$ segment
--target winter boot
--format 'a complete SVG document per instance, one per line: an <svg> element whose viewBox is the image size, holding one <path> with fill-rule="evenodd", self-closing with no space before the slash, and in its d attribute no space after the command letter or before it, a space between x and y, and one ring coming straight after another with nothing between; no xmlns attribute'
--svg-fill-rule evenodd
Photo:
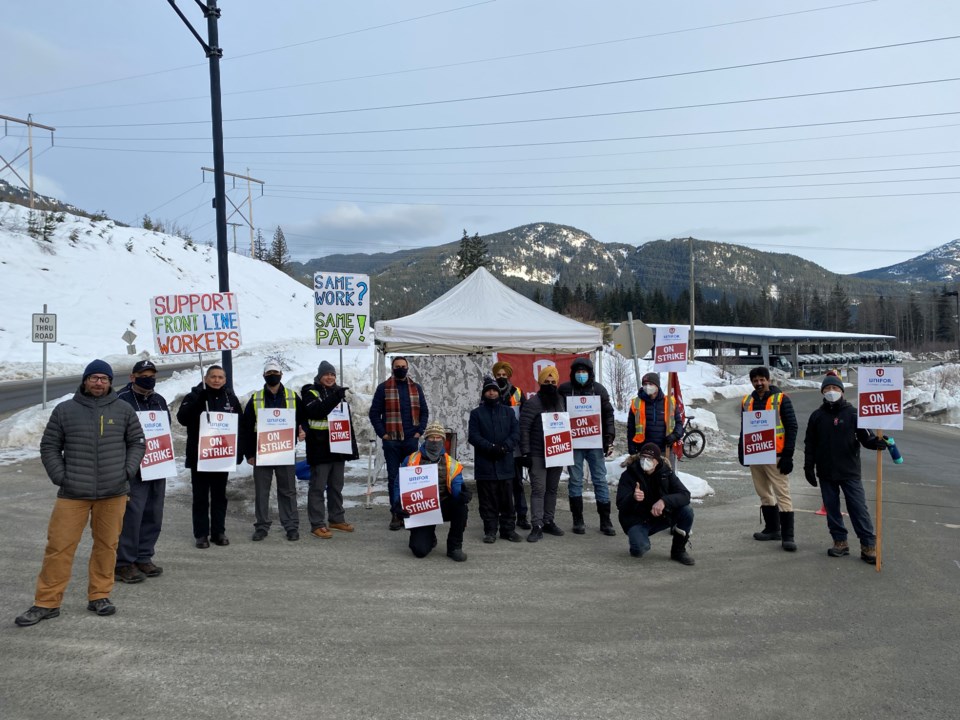
<svg viewBox="0 0 960 720"><path fill-rule="evenodd" d="M781 540L781 532L780 519L782 516L779 511L777 506L767 506L761 505L760 509L765 526L762 530L753 534L754 540L763 541Z"/></svg>
<svg viewBox="0 0 960 720"><path fill-rule="evenodd" d="M583 498L582 497L569 497L569 503L570 509L573 516L573 522L572 533L580 535L585 534L585 528L583 512Z"/></svg>
<svg viewBox="0 0 960 720"><path fill-rule="evenodd" d="M597 502L597 509L600 520L600 531L607 536L616 536L616 532L611 521L611 502Z"/></svg>
<svg viewBox="0 0 960 720"><path fill-rule="evenodd" d="M797 551L797 546L794 540L794 524L795 516L793 511L788 512L780 512L779 515L782 539L782 549L786 551L793 552Z"/></svg>
<svg viewBox="0 0 960 720"><path fill-rule="evenodd" d="M827 554L831 557L840 557L849 555L849 546L846 540L835 540L833 546L827 550Z"/></svg>
<svg viewBox="0 0 960 720"><path fill-rule="evenodd" d="M448 542L446 556L456 562L463 562L467 560L467 555L462 550L462 545L453 545Z"/></svg>
<svg viewBox="0 0 960 720"><path fill-rule="evenodd" d="M674 527L672 530L673 534L673 538L670 556L671 559L685 565L690 566L694 565L695 561L686 551L686 547L689 540L689 535L679 528Z"/></svg>
<svg viewBox="0 0 960 720"><path fill-rule="evenodd" d="M534 524L532 527L531 531L526 538L528 542L537 542L543 539L543 526Z"/></svg>
<svg viewBox="0 0 960 720"><path fill-rule="evenodd" d="M525 514L518 514L516 521L516 527L522 529L526 530L530 530L531 526Z"/></svg>
<svg viewBox="0 0 960 720"><path fill-rule="evenodd" d="M861 559L868 564L876 565L877 559L876 545L867 545L861 544Z"/></svg>

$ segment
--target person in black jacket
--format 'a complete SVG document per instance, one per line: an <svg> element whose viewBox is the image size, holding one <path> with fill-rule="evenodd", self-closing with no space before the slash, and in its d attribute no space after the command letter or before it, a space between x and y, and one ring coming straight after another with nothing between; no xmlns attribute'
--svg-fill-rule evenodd
<svg viewBox="0 0 960 720"><path fill-rule="evenodd" d="M300 393L307 425L306 440L307 460L311 469L308 495L307 512L312 534L321 539L332 538L331 528L344 532L353 532L355 528L345 520L342 492L344 483L345 462L359 457L356 439L356 433L351 421L351 454L331 453L328 415L347 399L349 388L337 385L336 369L330 362L321 361L314 382L303 387ZM330 516L328 526L326 510ZM323 502L326 493L326 508Z"/></svg>
<svg viewBox="0 0 960 720"><path fill-rule="evenodd" d="M518 419L525 399L523 391L512 383L513 369L508 362L501 360L493 365L492 372L501 392L501 402L512 409ZM516 515L516 527L525 530L530 530L531 526L527 518L528 507L523 486L525 465L520 454L519 443L514 455L514 478L512 482L514 504Z"/></svg>
<svg viewBox="0 0 960 720"><path fill-rule="evenodd" d="M513 502L512 483L514 476L514 451L519 439L519 429L518 420L512 408L502 404L500 390L496 380L489 376L484 378L480 405L470 412L468 426L468 441L475 449L475 475L480 514L484 528L484 543L494 543L497 538L498 525L500 537L511 542L520 542L521 538L515 531L516 519Z"/></svg>
<svg viewBox="0 0 960 720"><path fill-rule="evenodd" d="M194 387L183 399L176 415L178 422L187 428L187 435L185 467L191 470L193 531L197 547L203 549L210 547L210 542L220 546L230 545L225 532L225 521L227 505L226 488L228 472L201 472L196 469L198 452L200 416L205 412L241 413L241 402L227 386L227 378L222 366L212 365L207 368L203 382ZM240 457L238 444L238 463Z"/></svg>
<svg viewBox="0 0 960 720"><path fill-rule="evenodd" d="M605 460L612 452L612 447L615 437L614 411L606 388L595 380L593 363L587 358L576 358L571 365L570 381L559 385L559 392L566 400L569 409L572 396L598 396L600 401L602 448L574 449L574 464L568 467L568 491L569 503L573 518L573 534L585 534L583 507L583 469L584 461L589 466L590 476L594 489L596 505L600 521L600 531L609 537L616 535L611 519L611 507Z"/></svg>
<svg viewBox="0 0 960 720"><path fill-rule="evenodd" d="M823 503L827 512L827 525L835 544L827 552L830 557L849 556L847 533L842 517L840 502L840 490L844 494L847 510L855 532L861 543L861 559L870 564L876 564L876 539L861 480L860 447L878 451L886 449L886 441L868 430L857 428L857 409L843 398L843 381L835 375L826 375L821 384L823 403L810 416L805 435L805 476L809 484L815 487L819 484Z"/></svg>
<svg viewBox="0 0 960 720"><path fill-rule="evenodd" d="M651 547L649 536L667 529L672 530L673 538L670 555L671 559L685 565L694 565L694 560L685 549L691 533L694 516L690 503L690 493L673 471L663 460L659 445L648 443L642 446L639 454L628 457L627 466L619 481L616 501L619 512L619 521L628 538L630 555L641 558Z"/></svg>

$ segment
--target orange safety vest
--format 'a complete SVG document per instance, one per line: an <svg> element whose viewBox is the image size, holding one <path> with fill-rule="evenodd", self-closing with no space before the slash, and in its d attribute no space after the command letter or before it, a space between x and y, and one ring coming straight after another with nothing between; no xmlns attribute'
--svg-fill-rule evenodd
<svg viewBox="0 0 960 720"><path fill-rule="evenodd" d="M446 484L448 493L452 493L452 478L462 472L463 468L460 462L455 460L447 453L445 453L446 459ZM413 466L421 465L421 459L422 455L420 450L410 455L408 467Z"/></svg>
<svg viewBox="0 0 960 720"><path fill-rule="evenodd" d="M645 400L639 397L634 397L631 402L631 411L634 415L635 429L635 434L631 442L637 444L641 444L645 438ZM674 431L675 425L675 418L676 402L675 398L664 395L664 413L666 429L666 435L668 436Z"/></svg>
<svg viewBox="0 0 960 720"><path fill-rule="evenodd" d="M522 393L520 389L514 386L514 391L509 397L509 405L513 407L520 406L522 398Z"/></svg>
<svg viewBox="0 0 960 720"><path fill-rule="evenodd" d="M779 410L783 393L771 393L766 402L765 410L774 410L776 414L775 439L775 448L777 454L781 454L785 444L785 431ZM753 394L744 395L742 402L742 411L753 411Z"/></svg>

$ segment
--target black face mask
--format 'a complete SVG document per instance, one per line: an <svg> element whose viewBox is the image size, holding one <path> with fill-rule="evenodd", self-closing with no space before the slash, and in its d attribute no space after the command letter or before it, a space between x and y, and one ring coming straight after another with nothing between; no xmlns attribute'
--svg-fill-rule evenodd
<svg viewBox="0 0 960 720"><path fill-rule="evenodd" d="M405 380L408 372L408 367L397 367L392 370L393 375L396 380Z"/></svg>
<svg viewBox="0 0 960 720"><path fill-rule="evenodd" d="M139 388L147 390L151 390L155 387L156 383L156 377L145 376L141 376L134 379L134 384Z"/></svg>
<svg viewBox="0 0 960 720"><path fill-rule="evenodd" d="M509 378L497 378L496 380L497 384L502 391L507 388L509 384Z"/></svg>
<svg viewBox="0 0 960 720"><path fill-rule="evenodd" d="M558 393L558 388L554 385L546 384L540 386L539 393L543 397L547 398L551 398L556 397Z"/></svg>
<svg viewBox="0 0 960 720"><path fill-rule="evenodd" d="M496 407L501 402L499 397L492 398L484 396L482 400L484 405L488 407Z"/></svg>
<svg viewBox="0 0 960 720"><path fill-rule="evenodd" d="M265 382L269 387L275 387L281 383L281 376L277 375L268 375L263 377Z"/></svg>

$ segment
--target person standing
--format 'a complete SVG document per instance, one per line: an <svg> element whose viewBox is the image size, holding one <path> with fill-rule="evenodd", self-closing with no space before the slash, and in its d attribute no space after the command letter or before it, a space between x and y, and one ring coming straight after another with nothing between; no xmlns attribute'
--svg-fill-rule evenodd
<svg viewBox="0 0 960 720"><path fill-rule="evenodd" d="M512 384L513 368L507 361L498 361L492 368L493 376L496 381L501 392L501 402L505 405L511 407L519 422L519 417L525 397L521 389ZM514 476L511 482L516 516L515 524L518 529L530 530L531 526L527 518L528 507L523 486L524 472L524 465L520 454L519 443L514 455Z"/></svg>
<svg viewBox="0 0 960 720"><path fill-rule="evenodd" d="M228 477L228 472L206 472L197 470L200 417L205 412L240 414L242 405L232 390L227 387L227 378L222 366L212 365L207 368L203 381L192 389L183 399L176 415L177 421L187 429L185 467L191 470L192 502L192 524L196 547L202 549L209 548L211 541L218 546L229 546L229 540L225 533L225 522L227 506L226 488Z"/></svg>
<svg viewBox="0 0 960 720"><path fill-rule="evenodd" d="M515 532L516 520L511 483L514 477L514 452L519 440L518 420L512 408L502 405L499 384L491 377L484 377L480 405L470 412L468 426L468 441L475 449L475 472L479 509L484 528L484 543L492 544L496 541L498 529L500 537L511 542L520 542L522 538Z"/></svg>
<svg viewBox="0 0 960 720"><path fill-rule="evenodd" d="M321 539L332 539L330 528L344 532L354 532L354 526L345 520L342 492L344 483L345 462L359 458L355 432L351 424L351 454L331 452L328 415L347 399L349 388L337 385L336 369L330 362L321 361L314 382L303 387L301 394L307 426L306 440L307 458L311 470L308 494L307 512L312 534ZM326 508L323 502L326 493ZM326 519L329 510L329 525Z"/></svg>
<svg viewBox="0 0 960 720"><path fill-rule="evenodd" d="M115 578L124 583L138 583L149 577L158 577L164 570L153 562L156 544L161 531L165 497L166 479L144 481L138 468L136 475L129 480L130 487L117 554ZM153 411L166 414L169 422L170 416L166 399L155 391L157 371L154 363L149 360L141 360L134 365L129 377L130 381L118 394L119 398L131 405L135 412Z"/></svg>
<svg viewBox="0 0 960 720"><path fill-rule="evenodd" d="M100 616L114 615L116 608L108 598L114 586L114 571L130 479L135 477L145 451L143 431L134 411L112 390L113 370L104 360L94 360L85 367L80 386L72 398L57 405L46 426L40 444L41 461L52 483L58 487L57 499L50 517L43 563L37 580L34 603L27 611L14 619L17 626L26 627L59 616L64 593L70 579L74 556L86 525L90 525L93 542L88 569L88 610Z"/></svg>
<svg viewBox="0 0 960 720"><path fill-rule="evenodd" d="M741 407L743 412L771 410L776 414L775 443L777 458L776 464L754 464L749 466L755 489L760 499L761 514L764 522L764 528L752 536L759 541L782 540L782 549L792 552L797 550L794 529L794 515L788 477L793 469L793 459L798 431L798 423L790 398L771 382L769 369L765 365L751 369L749 376L755 392L742 398ZM742 422L738 447L740 464L744 464Z"/></svg>
<svg viewBox="0 0 960 720"><path fill-rule="evenodd" d="M661 390L659 373L649 372L642 377L640 393L631 402L627 424L628 451L631 455L636 454L645 443L652 442L660 448L663 461L669 464L669 448L683 436L682 419L675 398L666 396Z"/></svg>
<svg viewBox="0 0 960 720"><path fill-rule="evenodd" d="M282 367L274 360L267 360L263 372L264 387L255 391L247 403L240 423L241 444L248 463L254 467L253 474L255 490L255 521L252 541L261 541L267 537L272 523L270 519L270 490L275 476L279 519L289 541L299 541L299 515L297 503L295 464L270 466L261 466L257 464L258 448L258 421L261 411L278 408L295 410L295 432L302 433L303 418L301 405L296 392L285 387L282 382Z"/></svg>
<svg viewBox="0 0 960 720"><path fill-rule="evenodd" d="M600 403L602 448L573 449L574 464L568 467L568 492L569 504L573 517L573 533L583 535L585 531L582 494L583 490L584 462L588 465L594 490L601 531L605 536L615 536L616 532L611 521L611 505L605 460L612 452L612 447L615 437L614 411L606 388L595 380L593 363L587 358L576 358L571 365L570 380L559 386L559 393L566 399L569 407L569 398L573 396L598 397Z"/></svg>
<svg viewBox="0 0 960 720"><path fill-rule="evenodd" d="M429 412L422 387L408 377L409 365L406 357L398 356L392 360L390 377L376 388L369 412L369 419L377 436L382 439L382 448L387 468L391 515L390 530L395 531L404 528L398 481L399 466L402 460L417 450L419 439L423 435L429 419Z"/></svg>
<svg viewBox="0 0 960 720"><path fill-rule="evenodd" d="M463 537L468 517L468 506L472 496L464 481L462 465L445 451L446 429L437 421L427 424L424 434L424 442L417 451L405 458L402 463L403 467L412 467L437 464L439 500L443 520L450 522L447 540L447 556L456 562L465 562L468 556L462 550ZM436 525L428 525L410 529L409 547L417 558L425 558L437 544Z"/></svg>
<svg viewBox="0 0 960 720"><path fill-rule="evenodd" d="M804 442L804 470L806 479L811 486L820 487L821 497L827 513L827 525L834 542L827 552L832 558L849 555L847 531L842 518L839 492L843 492L849 517L861 545L861 559L870 564L876 564L876 538L866 501L861 479L860 446L870 450L884 450L887 446L885 439L857 426L857 409L845 399L843 382L838 376L828 374L821 383L822 404L811 415L808 421Z"/></svg>
<svg viewBox="0 0 960 720"><path fill-rule="evenodd" d="M558 488L562 467L546 467L543 425L541 414L545 412L566 412L564 399L558 392L559 373L555 366L551 365L542 369L538 375L539 391L526 401L521 412L519 423L520 443L523 460L530 472L531 492L531 512L532 528L527 538L527 542L537 542L542 539L545 533L560 537L565 533L555 524L555 513Z"/></svg>
<svg viewBox="0 0 960 720"><path fill-rule="evenodd" d="M686 550L692 528L694 516L690 503L690 493L669 465L664 462L659 446L654 443L645 443L639 453L628 458L626 469L619 481L616 500L619 513L619 521L628 538L630 556L641 558L651 547L649 536L670 528L673 536L670 558L684 565L692 566L696 563Z"/></svg>

